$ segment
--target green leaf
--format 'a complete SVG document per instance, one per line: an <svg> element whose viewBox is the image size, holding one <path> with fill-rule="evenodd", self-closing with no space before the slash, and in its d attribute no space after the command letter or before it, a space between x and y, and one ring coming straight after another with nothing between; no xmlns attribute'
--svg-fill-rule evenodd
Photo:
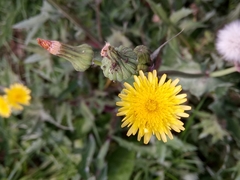
<svg viewBox="0 0 240 180"><path fill-rule="evenodd" d="M170 19L174 24L178 23L181 19L191 14L192 14L192 10L187 8L183 8L171 14Z"/></svg>
<svg viewBox="0 0 240 180"><path fill-rule="evenodd" d="M140 146L136 144L135 144L132 142L127 141L121 138L115 136L111 137L117 142L118 142L118 143L120 146L132 151L134 151L142 154L146 154L150 155L155 156L156 152L156 147L154 146Z"/></svg>
<svg viewBox="0 0 240 180"><path fill-rule="evenodd" d="M36 63L37 62L45 59L48 57L46 55L34 54L29 56L24 60L24 64Z"/></svg>
<svg viewBox="0 0 240 180"><path fill-rule="evenodd" d="M96 143L94 137L91 135L90 134L88 141L88 142L85 147L82 154L82 160L79 165L79 171L81 175L83 178L84 179L88 179L90 177L90 173L89 169L92 162L94 153L96 149Z"/></svg>
<svg viewBox="0 0 240 180"><path fill-rule="evenodd" d="M191 91L189 92L199 98L205 93L210 92L215 92L216 90L219 91L218 87L219 88L223 90L224 90L224 87L228 87L232 86L232 84L228 82L222 81L221 79L208 77L195 78L187 77L178 77L180 81L179 84L181 84L183 89L186 90ZM177 65L173 68L180 70L179 71L195 74L201 73L200 65L196 63L192 62L188 62L190 63L182 63L181 65ZM172 68L166 67L161 67L161 70L165 70L170 69ZM197 87L196 85L197 83Z"/></svg>
<svg viewBox="0 0 240 180"><path fill-rule="evenodd" d="M221 127L217 120L216 116L208 113L202 112L198 112L197 114L201 120L201 122L193 127L198 129L201 128L202 128L202 132L199 135L199 139L205 138L210 135L212 136L212 137L211 141L213 145L214 144L218 141L223 140L223 139L225 136L229 136L228 132Z"/></svg>
<svg viewBox="0 0 240 180"><path fill-rule="evenodd" d="M115 151L109 156L108 167L109 167L108 174L108 179L111 180L129 180L131 175L133 171L135 158L135 153L134 151L130 151L122 147L117 147Z"/></svg>
<svg viewBox="0 0 240 180"><path fill-rule="evenodd" d="M38 15L37 15L26 20L24 20L20 22L19 22L13 26L13 28L20 29L29 29L33 28L39 24L41 24L41 25L46 21L48 20L49 16L47 13L42 13Z"/></svg>
<svg viewBox="0 0 240 180"><path fill-rule="evenodd" d="M107 38L107 42L109 42L112 46L117 47L121 46L122 45L126 47L131 47L132 45L131 41L121 32L120 31L112 30L112 35L108 37Z"/></svg>
<svg viewBox="0 0 240 180"><path fill-rule="evenodd" d="M30 146L26 149L26 153L29 154L34 153L32 152L40 151L41 147L43 146L43 142L42 139L39 139L35 141L30 145L32 146Z"/></svg>
<svg viewBox="0 0 240 180"><path fill-rule="evenodd" d="M166 142L166 145L174 149L184 152L189 152L197 150L197 148L195 146L188 143L182 141L176 137L173 138L173 139Z"/></svg>
<svg viewBox="0 0 240 180"><path fill-rule="evenodd" d="M240 161L238 161L236 165L233 167L229 169L234 172L235 172L235 176L234 179L236 180L240 180Z"/></svg>
<svg viewBox="0 0 240 180"><path fill-rule="evenodd" d="M97 165L100 170L105 166L105 157L109 149L109 146L110 142L108 139L101 147L97 157Z"/></svg>
<svg viewBox="0 0 240 180"><path fill-rule="evenodd" d="M169 25L170 23L171 25L171 23L168 16L166 12L160 3L157 4L151 0L147 0L147 1L149 4L153 12L159 16L165 23Z"/></svg>
<svg viewBox="0 0 240 180"><path fill-rule="evenodd" d="M205 25L204 24L200 22L196 22L192 20L185 20L183 21L182 21L180 25L181 29L184 29L184 32L188 34L192 33L193 31L199 28L202 28L207 26Z"/></svg>
<svg viewBox="0 0 240 180"><path fill-rule="evenodd" d="M90 132L90 128L91 130L94 124L94 120L95 118L93 114L89 108L84 101L83 99L81 102L80 108L81 114L82 114L84 118L84 122L81 128L81 132L84 133L88 132L89 130Z"/></svg>

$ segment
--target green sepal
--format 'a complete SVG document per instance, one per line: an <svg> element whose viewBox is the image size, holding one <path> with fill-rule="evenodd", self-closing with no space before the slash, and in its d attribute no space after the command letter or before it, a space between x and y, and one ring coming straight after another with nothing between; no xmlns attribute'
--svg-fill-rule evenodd
<svg viewBox="0 0 240 180"><path fill-rule="evenodd" d="M58 56L59 56L71 62L73 66L76 71L84 71L90 67L92 63L92 60L94 56L94 51L93 53L92 47L86 44L83 44L79 46L71 46L64 44L62 44Z"/></svg>
<svg viewBox="0 0 240 180"><path fill-rule="evenodd" d="M116 48L109 46L107 50L107 56L102 59L102 64L101 69L103 70L104 76L109 78L111 80L116 81L120 81L120 82L127 79L133 75L137 74L136 73L137 67L137 57L136 53L134 53L132 49L127 47L121 46L117 48Z"/></svg>

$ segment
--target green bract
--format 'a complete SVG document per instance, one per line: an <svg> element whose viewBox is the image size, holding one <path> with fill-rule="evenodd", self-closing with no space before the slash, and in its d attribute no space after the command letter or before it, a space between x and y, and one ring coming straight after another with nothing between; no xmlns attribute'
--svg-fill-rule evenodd
<svg viewBox="0 0 240 180"><path fill-rule="evenodd" d="M104 58L103 57L101 68L103 70L104 76L109 78L111 80L122 81L127 79L131 76L135 74L136 74L137 66L137 57L136 53L134 53L132 49L128 47L121 46L117 48L116 48L109 46L106 48L107 54Z"/></svg>
<svg viewBox="0 0 240 180"><path fill-rule="evenodd" d="M143 45L141 45L137 46L134 50L134 51L137 55L137 61L138 63L137 68L138 72L140 70L147 71L149 67L152 63L150 56L150 52L148 48L147 47Z"/></svg>
<svg viewBox="0 0 240 180"><path fill-rule="evenodd" d="M57 55L66 59L71 62L73 66L76 71L84 71L89 68L92 63L92 58L93 60L94 53L91 46L87 45L88 44L83 44L79 46L71 46L63 44L60 45L62 45L60 48L59 54L57 54Z"/></svg>

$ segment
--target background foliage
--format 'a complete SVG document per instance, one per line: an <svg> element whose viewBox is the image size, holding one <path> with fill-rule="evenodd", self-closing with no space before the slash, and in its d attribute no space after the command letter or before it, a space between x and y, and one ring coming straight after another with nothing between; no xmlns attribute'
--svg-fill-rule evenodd
<svg viewBox="0 0 240 180"><path fill-rule="evenodd" d="M133 47L142 44L146 45L153 51L163 43L184 28L184 32L179 36L168 43L161 51L158 67L159 71L166 70L179 70L192 73L209 72L232 66L222 60L215 50L215 34L225 24L240 17L240 3L236 0L217 0L213 1L203 0L180 0L176 1L138 0L112 1L102 0L50 0L46 1L34 0L1 0L0 5L0 44L1 48L0 73L0 87L8 86L15 82L23 81L32 91L32 97L31 106L25 108L22 113L16 114L7 119L0 119L0 179L26 180L31 179L82 179L101 180L105 179L116 180L184 179L188 180L201 179L240 179L240 75L237 73L217 78L202 77L202 78L185 77L172 73L171 77L181 79L180 83L188 94L189 100L188 104L192 106L191 116L184 120L186 130L180 134L176 134L173 140L166 143L153 139L148 146L136 141L136 137L126 137L126 129L120 129L121 118L116 117L116 108L115 104L122 87L120 83L111 82L104 77L100 68L94 66L83 73L74 71L70 63L60 58L53 56L36 44L36 38L52 39L73 45L87 43L94 47L97 58L105 40L116 46L121 45Z"/></svg>

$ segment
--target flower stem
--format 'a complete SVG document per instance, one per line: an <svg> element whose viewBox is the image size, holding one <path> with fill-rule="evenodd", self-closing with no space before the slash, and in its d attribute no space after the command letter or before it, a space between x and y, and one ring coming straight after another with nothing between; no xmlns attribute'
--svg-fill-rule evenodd
<svg viewBox="0 0 240 180"><path fill-rule="evenodd" d="M158 75L166 74L169 75L182 77L187 78L193 78L210 77L219 77L235 72L237 72L237 68L235 66L230 68L229 68L213 72L209 74L207 72L203 73L199 73L195 74L187 73L179 71L171 70L166 70L160 71L159 70Z"/></svg>
<svg viewBox="0 0 240 180"><path fill-rule="evenodd" d="M216 71L209 74L210 77L219 77L232 73L237 71L236 67L235 66L233 67L222 70Z"/></svg>
<svg viewBox="0 0 240 180"><path fill-rule="evenodd" d="M165 70L163 71L159 71L158 74L159 75L165 74L175 76L187 78L198 78L205 77L208 75L205 73L199 73L195 74L180 72L182 71L169 70Z"/></svg>
<svg viewBox="0 0 240 180"><path fill-rule="evenodd" d="M93 63L96 65L101 66L102 65L101 61L93 59Z"/></svg>

